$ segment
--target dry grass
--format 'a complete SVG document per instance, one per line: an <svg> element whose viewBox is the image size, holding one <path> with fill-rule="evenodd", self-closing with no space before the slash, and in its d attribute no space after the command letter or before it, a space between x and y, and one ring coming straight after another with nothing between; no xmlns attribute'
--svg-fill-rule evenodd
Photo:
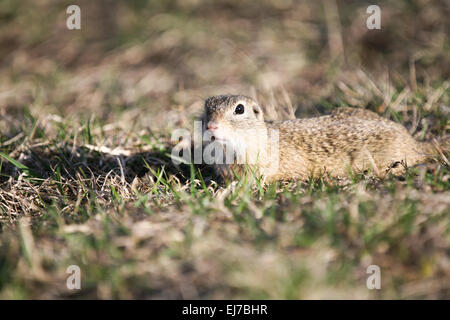
<svg viewBox="0 0 450 320"><path fill-rule="evenodd" d="M298 2L266 0L261 2L223 1L78 1L82 9L82 31L70 31L65 28L65 9L69 2L4 0L0 4L1 29L0 41L0 298L371 298L450 298L450 175L448 146L449 82L450 75L449 8L446 1L380 1L383 31L368 31L365 27L365 1ZM429 164L408 170L404 177L382 180L357 175L346 181L322 179L257 187L243 180L229 187L218 185L208 167L175 166L170 160L172 129L189 126L202 109L202 98L219 93L242 93L258 97L270 118L302 117L325 113L338 106L366 107L404 124L418 140L435 140L442 152ZM366 287L366 267L372 263L382 267L382 290L369 291ZM66 288L66 267L76 264L82 269L82 291L71 291Z"/></svg>

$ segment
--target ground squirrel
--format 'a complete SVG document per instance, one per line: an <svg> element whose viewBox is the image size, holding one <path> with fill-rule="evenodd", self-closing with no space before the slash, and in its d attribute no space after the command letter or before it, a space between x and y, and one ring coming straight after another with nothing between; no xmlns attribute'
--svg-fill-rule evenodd
<svg viewBox="0 0 450 320"><path fill-rule="evenodd" d="M231 146L236 154L244 155L245 161L250 163L268 181L279 180L306 179L324 174L334 177L348 176L349 172L363 172L368 170L382 177L388 173L399 174L404 170L405 165L410 166L426 161L432 149L429 144L416 141L402 125L381 117L375 113L367 110L354 108L338 108L331 114L318 117L283 121L265 121L262 109L256 101L251 98L240 95L221 95L208 98L205 102L205 111L203 115L203 130L211 135L224 149ZM218 173L225 177L250 167L236 161L236 157L231 163L214 165ZM274 132L275 139L268 138Z"/></svg>

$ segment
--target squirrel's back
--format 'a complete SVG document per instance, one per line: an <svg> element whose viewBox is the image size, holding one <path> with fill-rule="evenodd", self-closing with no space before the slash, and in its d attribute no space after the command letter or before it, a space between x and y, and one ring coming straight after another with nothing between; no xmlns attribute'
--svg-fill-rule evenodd
<svg viewBox="0 0 450 320"><path fill-rule="evenodd" d="M335 176L348 176L349 170L360 172L370 169L378 175L383 176L388 172L399 173L406 167L425 161L430 150L427 144L416 141L402 125L381 117L375 113L364 109L341 108L329 115L311 118L272 122L267 122L268 127L279 131L279 169L276 179L283 179L292 175L302 178L312 175L314 176L325 173ZM300 171L298 168L297 163L304 163Z"/></svg>

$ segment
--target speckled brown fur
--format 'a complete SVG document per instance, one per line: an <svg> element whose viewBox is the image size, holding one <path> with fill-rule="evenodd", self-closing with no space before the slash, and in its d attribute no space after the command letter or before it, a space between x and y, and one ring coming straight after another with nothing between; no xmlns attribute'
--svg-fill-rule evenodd
<svg viewBox="0 0 450 320"><path fill-rule="evenodd" d="M266 164L272 160L256 164L256 169L268 180L281 180L302 179L323 174L327 174L331 176L347 176L350 170L354 172L361 172L370 169L378 176L383 177L389 172L400 175L404 170L404 165L411 166L426 161L431 151L429 144L416 141L402 125L381 117L373 112L362 109L350 108L339 108L330 115L311 118L282 121L264 121L262 109L257 102L247 96L227 95L208 98L205 103L205 112L203 118L205 124L210 121L218 126L217 135L228 141L247 141L247 145L255 145L252 141L267 133L270 129L279 131L278 160L278 167L276 171L269 172ZM242 170L242 165L233 164L229 165L215 166L223 176L232 171ZM245 114L236 114L234 110L238 104L242 104L245 108Z"/></svg>

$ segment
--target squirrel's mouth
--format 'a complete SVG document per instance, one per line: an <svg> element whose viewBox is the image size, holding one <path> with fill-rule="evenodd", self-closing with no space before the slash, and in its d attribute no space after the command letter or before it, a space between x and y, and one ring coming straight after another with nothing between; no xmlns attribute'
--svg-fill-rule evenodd
<svg viewBox="0 0 450 320"><path fill-rule="evenodd" d="M226 142L227 140L223 138L222 138L216 134L217 135L212 135L210 139L211 142Z"/></svg>
<svg viewBox="0 0 450 320"><path fill-rule="evenodd" d="M211 138L211 142L214 142L223 144L227 142L227 140L216 136L212 136Z"/></svg>
<svg viewBox="0 0 450 320"><path fill-rule="evenodd" d="M213 143L213 142L216 143L224 144L230 141L230 138L225 134L227 133L220 131L222 130L214 129L210 129L205 131L203 136L204 140Z"/></svg>

